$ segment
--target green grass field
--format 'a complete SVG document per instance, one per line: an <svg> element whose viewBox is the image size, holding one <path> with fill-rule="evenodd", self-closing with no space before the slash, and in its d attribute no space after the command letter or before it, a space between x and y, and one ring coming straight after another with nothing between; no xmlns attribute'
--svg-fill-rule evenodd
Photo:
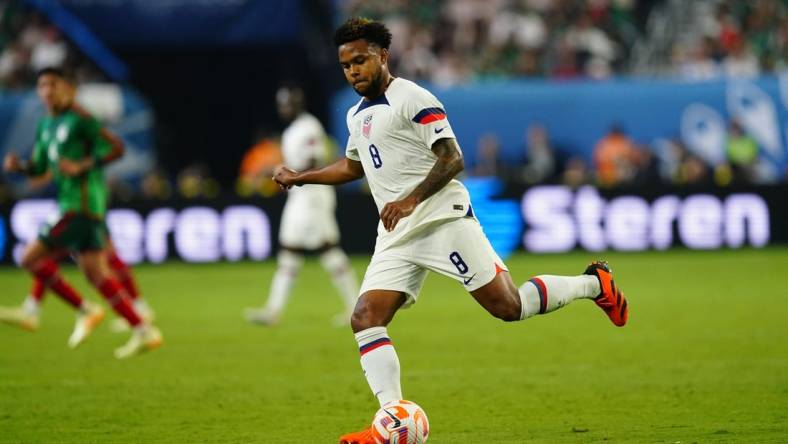
<svg viewBox="0 0 788 444"><path fill-rule="evenodd" d="M756 251L673 252L606 255L631 303L630 324L616 329L591 302L579 301L557 313L507 325L486 314L458 284L440 276L430 276L416 307L400 312L388 329L401 359L404 395L424 406L431 423L430 443L547 443L630 442L635 443L788 442L788 248ZM248 325L241 318L242 308L262 302L275 267L272 261L263 263L139 266L135 270L144 293L157 310L166 345L153 353L126 361L115 361L111 351L127 339L102 325L82 348L72 352L66 346L74 314L56 298L47 299L40 330L33 334L5 326L0 329L0 442L331 443L342 433L358 429L367 424L377 407L359 367L357 347L349 329L334 329L329 320L340 308L339 299L316 260L307 263L281 327L271 329ZM578 274L592 256L577 252L569 255L517 256L507 261L518 284L536 273ZM18 269L0 268L0 304L17 304L27 292L29 279ZM91 298L98 299L72 267L65 273ZM361 277L367 257L354 260Z"/></svg>

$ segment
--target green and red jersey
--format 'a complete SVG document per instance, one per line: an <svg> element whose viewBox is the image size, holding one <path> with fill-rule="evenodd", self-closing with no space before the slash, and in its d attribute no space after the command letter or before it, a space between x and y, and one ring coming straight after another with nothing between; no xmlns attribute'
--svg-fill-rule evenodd
<svg viewBox="0 0 788 444"><path fill-rule="evenodd" d="M112 145L102 134L102 126L98 120L80 110L71 108L57 115L48 115L40 119L37 126L36 139L31 162L31 173L36 176L51 170L57 189L57 200L62 213L77 213L94 218L103 218L107 210L108 192L102 166L114 154ZM78 161L91 157L95 159L95 166L88 171L78 176L70 177L65 175L60 171L59 162L63 159Z"/></svg>

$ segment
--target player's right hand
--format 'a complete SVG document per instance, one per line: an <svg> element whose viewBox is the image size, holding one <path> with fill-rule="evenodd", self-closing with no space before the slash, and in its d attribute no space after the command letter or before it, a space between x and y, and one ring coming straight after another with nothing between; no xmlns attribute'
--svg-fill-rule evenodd
<svg viewBox="0 0 788 444"><path fill-rule="evenodd" d="M18 155L14 153L7 153L4 159L3 166L4 171L9 172L15 172L20 170L21 166Z"/></svg>
<svg viewBox="0 0 788 444"><path fill-rule="evenodd" d="M297 175L298 173L282 165L280 165L275 168L273 177L272 178L280 187L281 189L286 190L290 188L294 185L301 185L296 182Z"/></svg>

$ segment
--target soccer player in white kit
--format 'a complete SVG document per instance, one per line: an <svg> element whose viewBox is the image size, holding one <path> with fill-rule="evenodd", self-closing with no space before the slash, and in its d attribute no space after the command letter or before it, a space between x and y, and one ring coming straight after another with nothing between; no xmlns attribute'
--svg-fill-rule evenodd
<svg viewBox="0 0 788 444"><path fill-rule="evenodd" d="M336 199L334 189L324 185L308 185L290 190L281 218L279 234L280 251L278 255L278 267L271 284L269 296L264 307L257 309L248 309L246 315L248 321L265 325L278 324L296 278L304 262L304 254L318 253L322 265L331 276L333 282L343 301L345 309L333 319L336 325L348 324L358 296L358 282L347 256L339 246L339 232L335 216ZM325 144L326 134L318 119L304 110L304 95L300 88L282 87L277 92L277 103L280 116L290 123L283 133L281 142L284 165L297 171L328 164L330 159Z"/></svg>
<svg viewBox="0 0 788 444"><path fill-rule="evenodd" d="M454 177L464 169L463 158L443 106L431 93L410 81L392 76L387 67L391 34L382 23L357 18L349 20L337 29L334 40L346 79L362 98L347 113L349 136L345 158L323 168L297 172L285 167L277 168L274 178L283 188L307 184L339 184L366 176L381 217L375 250L362 284L361 293L352 316L351 325L360 350L362 367L370 387L381 406L402 399L399 361L386 327L398 310L415 302L428 270L456 279L490 314L505 321L519 321L535 315L549 313L576 299L593 299L616 326L623 326L629 317L627 303L614 281L606 262L594 262L579 276L540 275L529 280L517 289L504 263L494 251L473 214L467 190ZM366 444L375 442L372 428L340 436L341 444Z"/></svg>

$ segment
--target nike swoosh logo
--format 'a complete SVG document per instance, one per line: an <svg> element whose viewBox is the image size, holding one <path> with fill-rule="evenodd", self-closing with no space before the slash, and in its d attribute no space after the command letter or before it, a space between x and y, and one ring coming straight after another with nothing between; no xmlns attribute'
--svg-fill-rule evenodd
<svg viewBox="0 0 788 444"><path fill-rule="evenodd" d="M385 412L394 422L393 428L397 428L401 426L401 421L394 415L387 410L384 409Z"/></svg>
<svg viewBox="0 0 788 444"><path fill-rule="evenodd" d="M463 280L464 284L465 285L469 285L469 284L476 275L478 273L473 273L475 274L468 278Z"/></svg>
<svg viewBox="0 0 788 444"><path fill-rule="evenodd" d="M434 129L435 134L437 134L441 132L445 129L449 127L447 126L445 126L439 129Z"/></svg>

